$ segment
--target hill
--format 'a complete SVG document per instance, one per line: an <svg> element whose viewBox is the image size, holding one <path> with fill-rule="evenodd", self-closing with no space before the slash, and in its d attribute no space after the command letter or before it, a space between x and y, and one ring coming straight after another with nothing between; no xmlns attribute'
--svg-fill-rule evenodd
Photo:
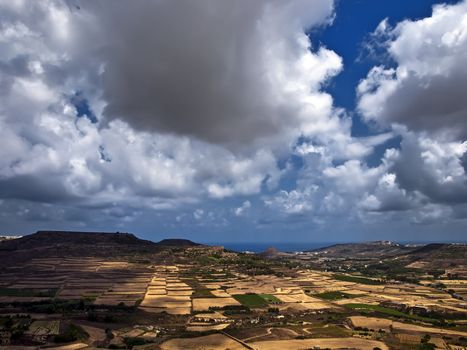
<svg viewBox="0 0 467 350"><path fill-rule="evenodd" d="M432 243L421 246L420 248L416 249L410 253L415 255L418 254L423 254L435 252L441 249L450 245L451 244L441 243Z"/></svg>
<svg viewBox="0 0 467 350"><path fill-rule="evenodd" d="M337 244L330 246L310 251L317 255L336 258L381 258L401 255L409 253L417 249L417 247L411 247L390 241L370 241L372 242L350 243Z"/></svg>
<svg viewBox="0 0 467 350"><path fill-rule="evenodd" d="M36 249L38 248L63 246L70 245L91 245L98 246L115 245L119 246L124 245L129 245L150 246L155 244L154 242L139 239L134 235L130 233L124 233L90 232L68 231L37 231L36 233L13 240L9 240L5 241L0 244L0 250Z"/></svg>
<svg viewBox="0 0 467 350"><path fill-rule="evenodd" d="M39 231L33 234L27 235L17 239L0 241L0 260L11 263L23 261L34 258L41 257L60 256L64 257L68 256L72 257L83 256L108 257L130 257L137 258L149 254L154 254L175 247L190 247L200 245L189 240L177 239L166 239L157 243L147 240L141 239L130 233L124 233L64 231Z"/></svg>
<svg viewBox="0 0 467 350"><path fill-rule="evenodd" d="M201 244L193 242L193 241L186 239L164 239L160 241L156 243L156 244L160 246L173 247L187 247L200 246Z"/></svg>
<svg viewBox="0 0 467 350"><path fill-rule="evenodd" d="M358 243L338 244L308 252L307 262L331 271L346 271L359 272L365 275L381 278L391 278L396 280L415 281L425 278L424 274L435 276L465 276L467 269L467 244L445 243L434 243L418 245L406 245L388 241L375 241Z"/></svg>
<svg viewBox="0 0 467 350"><path fill-rule="evenodd" d="M435 270L436 269L446 269L448 270L466 267L467 257L467 244L445 243L435 243L431 244L428 244L400 258L405 260L409 263L408 266L414 268L419 268Z"/></svg>
<svg viewBox="0 0 467 350"><path fill-rule="evenodd" d="M263 251L263 252L256 254L259 256L264 258L271 259L277 258L290 256L290 253L288 253L282 252L277 249L274 247L270 247Z"/></svg>

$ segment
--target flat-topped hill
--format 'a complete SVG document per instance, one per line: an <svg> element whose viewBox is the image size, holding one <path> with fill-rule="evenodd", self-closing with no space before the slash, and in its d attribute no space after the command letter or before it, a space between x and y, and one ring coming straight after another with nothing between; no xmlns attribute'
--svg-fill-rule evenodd
<svg viewBox="0 0 467 350"><path fill-rule="evenodd" d="M153 255L175 247L180 247L185 248L200 245L189 240L181 239L165 239L157 243L147 240L141 239L130 233L112 232L91 232L69 231L38 231L38 232L16 239L0 241L0 260L13 262L26 260L39 257L64 256L70 256L121 257L140 257L148 254Z"/></svg>
<svg viewBox="0 0 467 350"><path fill-rule="evenodd" d="M193 241L186 239L164 239L156 243L157 245L171 247L185 247L200 246L201 244L193 242Z"/></svg>
<svg viewBox="0 0 467 350"><path fill-rule="evenodd" d="M118 232L114 233L100 232L59 231L39 231L35 233L13 240L4 241L0 243L0 250L34 249L39 248L63 246L77 246L81 245L102 246L114 245L119 246L124 246L126 245L146 247L157 246L154 242L140 239L130 233L122 233Z"/></svg>

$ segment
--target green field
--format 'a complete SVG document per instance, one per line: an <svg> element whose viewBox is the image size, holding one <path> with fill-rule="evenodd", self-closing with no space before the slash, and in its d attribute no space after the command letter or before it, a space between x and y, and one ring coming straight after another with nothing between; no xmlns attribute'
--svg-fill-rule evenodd
<svg viewBox="0 0 467 350"><path fill-rule="evenodd" d="M264 299L267 303L272 304L278 304L282 303L282 301L273 295L269 294L258 294L260 297Z"/></svg>
<svg viewBox="0 0 467 350"><path fill-rule="evenodd" d="M381 281L372 279L358 276L354 276L338 274L333 274L333 278L340 281L351 282L369 285L380 285L385 284Z"/></svg>
<svg viewBox="0 0 467 350"><path fill-rule="evenodd" d="M421 316L408 314L400 311L384 307L378 305L360 304L346 304L345 306L347 307L363 313L367 313L376 312L391 316L402 318L415 320L424 321L432 323L434 322L438 322L439 320Z"/></svg>
<svg viewBox="0 0 467 350"><path fill-rule="evenodd" d="M251 308L260 308L268 306L268 303L264 298L257 294L252 293L250 294L240 294L232 295L232 297L242 304L244 306Z"/></svg>

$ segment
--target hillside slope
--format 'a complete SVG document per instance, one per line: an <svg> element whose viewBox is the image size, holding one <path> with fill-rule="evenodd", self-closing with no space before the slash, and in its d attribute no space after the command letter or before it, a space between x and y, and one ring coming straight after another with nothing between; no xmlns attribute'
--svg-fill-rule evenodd
<svg viewBox="0 0 467 350"><path fill-rule="evenodd" d="M124 257L122 256L137 258L145 255L158 253L171 248L178 247L186 248L200 245L189 240L171 239L167 239L157 243L147 240L140 239L131 233L86 232L70 231L39 231L13 240L0 241L0 261L11 264L35 258L56 256L67 257L87 256L102 257Z"/></svg>
<svg viewBox="0 0 467 350"><path fill-rule="evenodd" d="M373 242L350 243L337 244L311 251L318 255L336 258L351 258L356 259L360 258L364 259L371 258L383 258L401 255L409 253L418 248L414 247L410 247L390 241L371 241Z"/></svg>

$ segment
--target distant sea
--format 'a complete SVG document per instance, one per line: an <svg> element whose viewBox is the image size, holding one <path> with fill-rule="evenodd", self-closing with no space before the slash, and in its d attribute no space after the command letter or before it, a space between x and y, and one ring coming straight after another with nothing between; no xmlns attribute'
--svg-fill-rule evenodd
<svg viewBox="0 0 467 350"><path fill-rule="evenodd" d="M316 243L292 242L249 242L251 243L245 242L236 243L234 242L208 242L205 244L223 246L228 249L238 252L248 251L257 253L262 252L271 247L273 247L280 251L285 252L290 252L311 250L329 246L337 243L329 242Z"/></svg>

